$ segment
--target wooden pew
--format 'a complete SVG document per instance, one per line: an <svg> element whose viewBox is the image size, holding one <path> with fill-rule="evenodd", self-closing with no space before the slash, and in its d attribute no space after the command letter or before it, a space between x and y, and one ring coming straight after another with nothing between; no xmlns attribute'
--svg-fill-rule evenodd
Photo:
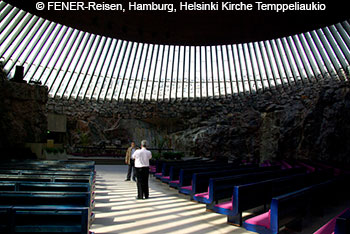
<svg viewBox="0 0 350 234"><path fill-rule="evenodd" d="M34 206L38 205L55 206L80 207L89 207L89 213L91 216L91 220L95 219L92 211L94 204L91 193L89 192L63 192L41 191L2 191L0 194L0 205L5 206Z"/></svg>
<svg viewBox="0 0 350 234"><path fill-rule="evenodd" d="M171 166L170 169L169 176L166 178L162 178L162 181L170 184L170 181L178 181L179 184L180 180L180 171L183 169L192 169L197 168L206 169L203 171L219 170L219 169L223 170L236 169L240 167L235 164L221 163L212 162L214 163L206 163L194 165L190 165L178 166L180 165Z"/></svg>
<svg viewBox="0 0 350 234"><path fill-rule="evenodd" d="M93 205L95 174L93 162L84 163L66 161L68 162L25 160L27 161L11 161L0 165L0 233L29 232L36 232L49 233L53 232L76 233L88 233L88 229L95 215L91 212ZM4 217L11 217L9 221L3 222Z"/></svg>
<svg viewBox="0 0 350 234"><path fill-rule="evenodd" d="M95 174L91 171L72 171L52 170L42 170L41 168L39 169L27 169L23 170L19 169L11 169L13 170L5 169L0 169L0 175L52 175L79 176L92 176Z"/></svg>
<svg viewBox="0 0 350 234"><path fill-rule="evenodd" d="M90 187L89 184L85 183L72 183L56 182L54 183L20 183L16 184L16 185L18 189L17 191L39 191L68 192L92 192Z"/></svg>
<svg viewBox="0 0 350 234"><path fill-rule="evenodd" d="M162 170L160 175L160 173L156 173L155 176L157 179L162 179L160 178L165 177L169 176L170 168L172 166L178 165L179 166L191 165L202 164L206 162L207 161L201 160L188 160L186 161L179 161L163 162L162 165Z"/></svg>
<svg viewBox="0 0 350 234"><path fill-rule="evenodd" d="M221 177L215 178L210 178L209 183L208 192L204 193L196 194L193 196L194 200L207 204L207 209L213 209L214 203L222 199L232 197L232 192L235 185L239 185L256 182L273 179L305 172L304 168L292 168L290 169L273 171L269 171L254 173L243 174L234 176Z"/></svg>
<svg viewBox="0 0 350 234"><path fill-rule="evenodd" d="M77 176L51 175L0 175L0 181L25 181L46 182L68 182L83 183L87 183L91 185L92 185L94 181L92 176Z"/></svg>
<svg viewBox="0 0 350 234"><path fill-rule="evenodd" d="M336 221L335 232L335 234L345 234L350 233L350 210L348 207L348 210L339 216Z"/></svg>
<svg viewBox="0 0 350 234"><path fill-rule="evenodd" d="M87 168L94 169L95 163L94 161L88 160L49 160L31 159L3 159L1 160L2 164L12 164L35 165L44 165L42 164L49 165L69 165L73 167L83 167Z"/></svg>
<svg viewBox="0 0 350 234"><path fill-rule="evenodd" d="M28 181L30 182L18 181L0 181L0 191L62 191L83 192L92 192L90 185L86 183L75 183L55 182L50 182L44 183L38 182L34 182Z"/></svg>
<svg viewBox="0 0 350 234"><path fill-rule="evenodd" d="M205 173L217 171L228 170L232 169L233 170L237 170L251 168L258 168L258 165L241 165L236 168L231 168L229 165L229 168L223 167L218 167L220 168L215 167L211 167L209 168L205 166L196 167L190 168L185 168L180 169L179 174L179 179L174 181L169 181L169 186L172 187L179 189L182 187L186 187L192 185L192 180L194 172L195 173Z"/></svg>
<svg viewBox="0 0 350 234"><path fill-rule="evenodd" d="M218 213L228 215L228 223L241 226L242 224L242 212L246 210L254 208L263 205L266 209L266 205L271 202L272 197L280 195L300 189L310 184L312 179L310 174L302 173L294 175L278 178L246 184L238 185L234 186L233 191L232 200L218 204L213 207L213 210Z"/></svg>
<svg viewBox="0 0 350 234"><path fill-rule="evenodd" d="M10 218L12 221L9 228L12 231L8 233L20 233L24 232L29 233L34 233L38 232L43 233L59 233L82 234L88 234L90 225L89 214L89 209L86 207L78 207L56 206L12 206L10 214Z"/></svg>
<svg viewBox="0 0 350 234"><path fill-rule="evenodd" d="M37 160L29 159L21 160L11 159L9 160L1 160L1 166L6 165L37 165L41 166L42 165L57 166L61 166L73 168L85 168L94 170L95 168L95 162L93 161L67 160Z"/></svg>
<svg viewBox="0 0 350 234"><path fill-rule="evenodd" d="M11 210L12 206L1 206L0 204L0 233L10 233L11 229L10 230L11 219L10 214L11 216Z"/></svg>
<svg viewBox="0 0 350 234"><path fill-rule="evenodd" d="M155 170L153 174L155 176L157 174L158 174L162 172L162 165L164 161L165 160L157 160L154 162L155 166Z"/></svg>
<svg viewBox="0 0 350 234"><path fill-rule="evenodd" d="M321 206L325 206L326 202L331 200L333 197L325 197L324 193L316 194L313 191L319 187L326 189L331 189L331 185L336 181L334 180L328 180L328 181L313 185L293 192L278 196L273 198L271 202L270 210L267 212L249 219L244 222L243 225L247 230L257 232L261 234L275 234L279 233L280 228L285 226L293 229L302 230L302 221L304 216L310 213L310 209L316 205ZM315 195L323 197L321 204L319 199L315 199Z"/></svg>
<svg viewBox="0 0 350 234"><path fill-rule="evenodd" d="M350 233L350 208L347 208L344 210L328 222L316 231L314 234L345 234Z"/></svg>
<svg viewBox="0 0 350 234"><path fill-rule="evenodd" d="M197 161L195 162L190 162L182 163L184 162L178 163L163 163L162 174L162 175L160 178L160 180L164 182L168 182L170 179L170 177L173 172L174 168L190 168L196 166L204 166L208 164L210 164L210 162L202 161Z"/></svg>
<svg viewBox="0 0 350 234"><path fill-rule="evenodd" d="M310 198L309 187L290 193L273 198L271 202L271 209L267 212L260 215L252 218L245 221L243 225L247 230L257 232L261 234L275 234L279 233L280 227L288 225L293 223L300 227L302 221L302 217L306 215L308 210L308 207L310 203Z"/></svg>
<svg viewBox="0 0 350 234"><path fill-rule="evenodd" d="M16 183L12 182L0 182L0 191L15 191L16 189Z"/></svg>
<svg viewBox="0 0 350 234"><path fill-rule="evenodd" d="M191 195L191 197L195 195L201 193L206 192L208 191L209 181L210 178L215 178L229 176L233 176L241 174L257 172L270 171L278 170L281 168L278 166L275 166L271 167L254 167L242 168L227 170L217 170L198 173L193 173L191 183L191 185L183 186L178 190L182 193Z"/></svg>
<svg viewBox="0 0 350 234"><path fill-rule="evenodd" d="M0 205L13 205L11 206L20 205L56 205L79 206L90 207L92 201L90 192L63 192L41 191L2 191L0 194Z"/></svg>

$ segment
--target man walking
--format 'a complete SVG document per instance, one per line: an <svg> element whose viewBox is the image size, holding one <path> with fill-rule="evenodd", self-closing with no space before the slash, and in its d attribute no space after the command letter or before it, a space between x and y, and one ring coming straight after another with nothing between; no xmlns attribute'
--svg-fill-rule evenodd
<svg viewBox="0 0 350 234"><path fill-rule="evenodd" d="M127 150L125 158L125 162L128 166L128 170L126 179L124 180L126 181L130 181L131 175L132 172L132 177L133 181L136 181L136 178L134 164L134 158L133 160L132 156L134 153L138 148L136 146L134 140L133 142L132 140L131 145Z"/></svg>
<svg viewBox="0 0 350 234"><path fill-rule="evenodd" d="M141 149L136 150L135 152L132 156L135 160L135 167L137 179L137 183L138 195L135 199L144 199L142 198L148 199L149 197L148 176L149 178L149 161L152 157L152 155L151 151L147 150L147 144L148 144L146 140L142 140L141 143Z"/></svg>

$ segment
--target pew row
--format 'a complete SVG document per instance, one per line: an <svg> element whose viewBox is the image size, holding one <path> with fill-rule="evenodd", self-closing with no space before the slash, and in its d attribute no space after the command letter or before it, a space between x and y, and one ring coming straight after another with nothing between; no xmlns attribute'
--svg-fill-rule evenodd
<svg viewBox="0 0 350 234"><path fill-rule="evenodd" d="M270 202L273 197L299 189L308 185L311 181L310 174L302 173L269 180L246 184L234 186L233 191L232 197L230 201L224 202L214 205L213 210L214 211L221 214L227 215L228 223L241 226L242 224L242 212L263 205L265 211L266 205Z"/></svg>
<svg viewBox="0 0 350 234"><path fill-rule="evenodd" d="M209 162L207 163L198 163L194 165L171 165L169 169L169 174L161 177L161 180L166 183L170 183L170 181L179 181L180 171L181 169L196 168L203 168L207 170L208 171L217 169L216 170L222 169L220 170L229 169L234 169L238 167L236 164L221 163L213 162Z"/></svg>
<svg viewBox="0 0 350 234"><path fill-rule="evenodd" d="M32 182L30 181L37 182L61 182L82 183L86 183L92 186L94 184L94 180L92 176L74 176L66 175L68 176L60 175L0 175L0 181L25 181Z"/></svg>
<svg viewBox="0 0 350 234"><path fill-rule="evenodd" d="M313 233L316 234L345 234L350 233L350 208L348 208L344 210L343 211L328 222L315 232Z"/></svg>
<svg viewBox="0 0 350 234"><path fill-rule="evenodd" d="M5 219L0 221L0 232L9 234L16 233L47 233L45 234L56 233L85 234L89 233L89 211L87 207L78 207L56 206L0 206L0 217Z"/></svg>
<svg viewBox="0 0 350 234"><path fill-rule="evenodd" d="M317 184L289 193L274 197L271 201L270 210L262 214L246 220L243 225L247 230L257 232L261 234L275 234L279 233L280 229L284 227L289 227L300 231L302 228L303 217L312 213L312 207L325 207L326 201L330 201L332 199L332 195L337 192L334 189L334 185L338 183L338 179L333 179ZM320 191L332 191L327 193L320 193Z"/></svg>
<svg viewBox="0 0 350 234"><path fill-rule="evenodd" d="M161 179L163 177L168 177L170 172L170 167L175 166L184 166L203 165L210 162L206 160L190 160L186 161L172 161L168 162L166 161L161 163L161 171L160 173L156 173L154 174L157 179Z"/></svg>
<svg viewBox="0 0 350 234"><path fill-rule="evenodd" d="M193 199L199 202L207 204L207 208L209 209L213 208L214 203L222 199L228 198L232 197L232 192L235 185L239 185L267 180L281 177L300 173L304 173L304 169L300 168L290 168L292 169L266 171L242 174L231 176L211 178L209 180L209 184L207 188L207 192L201 192L193 195Z"/></svg>
<svg viewBox="0 0 350 234"><path fill-rule="evenodd" d="M197 173L193 173L192 176L191 180L186 180L186 183L184 176L182 179L180 176L180 182L183 186L179 188L179 192L184 194L188 194L192 196L199 193L206 192L208 188L209 184L209 180L212 178L224 177L228 176L232 176L249 173L268 171L278 170L281 168L278 166L274 166L272 167L252 167L242 168L227 170L217 170ZM187 184L190 183L189 185Z"/></svg>

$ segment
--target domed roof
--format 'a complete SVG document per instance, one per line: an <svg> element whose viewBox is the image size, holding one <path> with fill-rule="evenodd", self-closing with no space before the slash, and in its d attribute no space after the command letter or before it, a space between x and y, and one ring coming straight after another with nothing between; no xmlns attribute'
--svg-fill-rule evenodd
<svg viewBox="0 0 350 234"><path fill-rule="evenodd" d="M135 101L152 100L161 101L165 100L222 97L238 94L249 94L272 89L280 89L297 83L314 82L327 78L346 79L350 69L350 24L347 20L305 32L266 40L237 43L202 45L186 45L149 43L123 39L122 35L116 38L77 29L82 26L71 27L46 19L51 18L48 14L43 18L0 0L0 56L9 77L13 77L16 66L24 66L24 79L29 82L37 82L48 87L50 97L73 100L80 99L104 101L118 101L131 100ZM68 22L76 22L72 19L83 13L70 11L70 15L57 14L61 11L52 11L61 18L72 17ZM89 14L81 20L91 19ZM201 33L194 37L200 40ZM114 27L109 31L114 32Z"/></svg>

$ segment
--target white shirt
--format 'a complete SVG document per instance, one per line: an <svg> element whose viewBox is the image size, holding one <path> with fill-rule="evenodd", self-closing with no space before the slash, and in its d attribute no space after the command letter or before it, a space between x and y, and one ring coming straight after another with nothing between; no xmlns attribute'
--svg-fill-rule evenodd
<svg viewBox="0 0 350 234"><path fill-rule="evenodd" d="M152 157L152 155L151 151L147 150L146 148L142 148L135 151L133 155L131 156L134 160L135 158L135 167L138 168L145 167L149 167L149 159L153 158Z"/></svg>

